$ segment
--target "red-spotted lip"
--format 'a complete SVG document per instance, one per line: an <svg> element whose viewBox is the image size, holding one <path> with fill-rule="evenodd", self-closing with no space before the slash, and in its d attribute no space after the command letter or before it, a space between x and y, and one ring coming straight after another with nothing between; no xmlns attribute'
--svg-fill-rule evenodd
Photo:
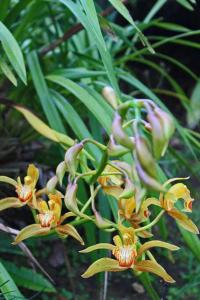
<svg viewBox="0 0 200 300"><path fill-rule="evenodd" d="M192 211L192 206L193 204L191 200L188 204L188 208Z"/></svg>
<svg viewBox="0 0 200 300"><path fill-rule="evenodd" d="M21 197L18 193L18 199L22 202L26 202L31 199L32 195L32 192L31 192L25 197Z"/></svg>

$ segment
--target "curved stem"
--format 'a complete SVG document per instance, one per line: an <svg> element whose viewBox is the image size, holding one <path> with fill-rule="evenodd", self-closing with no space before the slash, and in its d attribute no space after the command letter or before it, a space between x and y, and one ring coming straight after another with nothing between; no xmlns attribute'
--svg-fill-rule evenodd
<svg viewBox="0 0 200 300"><path fill-rule="evenodd" d="M156 217L153 221L146 225L142 227L135 229L135 232L138 232L146 230L150 228L156 224L160 219L165 212L165 210L162 210Z"/></svg>

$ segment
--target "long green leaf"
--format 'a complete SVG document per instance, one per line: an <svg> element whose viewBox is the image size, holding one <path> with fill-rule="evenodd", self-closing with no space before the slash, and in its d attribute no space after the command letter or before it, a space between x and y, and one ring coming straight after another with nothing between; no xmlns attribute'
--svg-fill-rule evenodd
<svg viewBox="0 0 200 300"><path fill-rule="evenodd" d="M18 75L25 84L26 84L26 72L25 65L22 53L20 48L16 40L12 34L2 22L0 22L0 40L4 49L5 52L10 62Z"/></svg>
<svg viewBox="0 0 200 300"><path fill-rule="evenodd" d="M0 261L0 289L6 300L11 300L16 299L21 300L25 299L17 287L15 283L10 275L7 271L3 264Z"/></svg>

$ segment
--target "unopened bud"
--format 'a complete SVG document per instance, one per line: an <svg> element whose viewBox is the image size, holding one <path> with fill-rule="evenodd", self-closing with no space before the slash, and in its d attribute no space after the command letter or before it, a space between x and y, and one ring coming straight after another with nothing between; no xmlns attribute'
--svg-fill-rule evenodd
<svg viewBox="0 0 200 300"><path fill-rule="evenodd" d="M109 86L107 86L103 88L102 93L103 96L108 103L115 109L117 109L118 105L117 97L113 88Z"/></svg>
<svg viewBox="0 0 200 300"><path fill-rule="evenodd" d="M62 162L57 166L56 173L60 186L62 186L62 184L63 178L67 170L67 166L64 160L63 162Z"/></svg>
<svg viewBox="0 0 200 300"><path fill-rule="evenodd" d="M55 188L58 182L58 180L57 176L54 176L47 182L46 187L47 193L53 193L55 192Z"/></svg>
<svg viewBox="0 0 200 300"><path fill-rule="evenodd" d="M165 190L163 186L155 179L148 174L142 167L137 159L136 160L136 169L139 177L143 183L145 185L149 188L155 191L164 192Z"/></svg>
<svg viewBox="0 0 200 300"><path fill-rule="evenodd" d="M76 214L77 215L81 214L80 213L77 203L76 197L77 193L78 185L75 183L69 183L67 187L66 192L64 199L65 204L68 210Z"/></svg>
<svg viewBox="0 0 200 300"><path fill-rule="evenodd" d="M169 141L175 130L175 127L174 122L171 116L167 113L159 108L156 108L155 111L155 113L158 117L159 118L163 128L163 132L165 137L165 144L163 148L163 150L161 155L163 156L165 152L168 145Z"/></svg>
<svg viewBox="0 0 200 300"><path fill-rule="evenodd" d="M151 106L146 105L148 113L147 116L148 120L152 128L153 147L153 150L155 158L158 159L162 156L163 150L164 149L166 144L166 140L163 127L163 124L162 124L160 119L150 107Z"/></svg>
<svg viewBox="0 0 200 300"><path fill-rule="evenodd" d="M129 150L133 150L134 148L134 144L133 140L129 137L123 129L122 126L122 120L121 116L117 113L116 112L115 117L112 126L112 131L114 139L118 142L117 143L129 149Z"/></svg>
<svg viewBox="0 0 200 300"><path fill-rule="evenodd" d="M135 142L135 152L137 156L138 160L142 166L149 175L153 177L156 177L156 164L151 152L150 146L148 144L147 140L143 137L142 137L137 134L136 133Z"/></svg>
<svg viewBox="0 0 200 300"><path fill-rule="evenodd" d="M125 187L123 191L120 195L119 198L121 199L125 198L126 199L130 198L134 196L135 188L135 187L132 181L128 178L126 178L125 181Z"/></svg>
<svg viewBox="0 0 200 300"><path fill-rule="evenodd" d="M95 224L96 224L98 228L103 229L105 229L111 227L111 226L110 222L109 222L103 218L99 212L95 210L94 212L95 220Z"/></svg>
<svg viewBox="0 0 200 300"><path fill-rule="evenodd" d="M109 156L114 157L118 157L122 156L128 152L129 150L125 147L121 145L117 145L114 140L113 135L112 136L111 134L110 139L108 146L108 152Z"/></svg>
<svg viewBox="0 0 200 300"><path fill-rule="evenodd" d="M75 175L77 168L78 165L77 160L78 155L83 148L83 143L77 143L68 149L65 155L65 161L67 168L67 169L72 176L75 177Z"/></svg>

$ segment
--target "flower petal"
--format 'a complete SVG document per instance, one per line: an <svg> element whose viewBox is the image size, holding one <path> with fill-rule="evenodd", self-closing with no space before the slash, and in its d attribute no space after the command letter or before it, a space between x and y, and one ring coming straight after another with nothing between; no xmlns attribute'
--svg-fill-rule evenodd
<svg viewBox="0 0 200 300"><path fill-rule="evenodd" d="M68 212L63 215L61 217L59 221L59 224L62 224L65 220L66 219L70 217L77 216L72 212Z"/></svg>
<svg viewBox="0 0 200 300"><path fill-rule="evenodd" d="M145 243L139 248L137 257L140 257L143 253L144 252L153 247L160 247L168 249L172 251L179 250L179 247L176 246L169 243L164 242L157 240L152 240L154 241L150 241Z"/></svg>
<svg viewBox="0 0 200 300"><path fill-rule="evenodd" d="M21 207L27 204L25 203L27 202L21 202L18 198L14 197L6 197L8 198L1 199L0 202L0 211L10 208L13 208L11 207L16 208Z"/></svg>
<svg viewBox="0 0 200 300"><path fill-rule="evenodd" d="M10 184L16 187L18 183L16 183L18 182L13 179L9 177L5 176L0 176L0 182L2 182Z"/></svg>
<svg viewBox="0 0 200 300"><path fill-rule="evenodd" d="M56 231L61 235L69 235L76 239L77 240L83 245L84 245L84 242L82 238L77 231L74 226L73 226L69 224L64 224L66 225L61 225L56 227Z"/></svg>
<svg viewBox="0 0 200 300"><path fill-rule="evenodd" d="M175 282L173 278L169 275L161 265L156 262L149 260L146 260L137 262L136 263L134 267L134 270L145 272L148 272L153 273L163 278L166 282L173 283Z"/></svg>
<svg viewBox="0 0 200 300"><path fill-rule="evenodd" d="M123 189L119 186L102 186L102 188L106 194L110 195L116 198L117 200L119 197L123 191Z"/></svg>
<svg viewBox="0 0 200 300"><path fill-rule="evenodd" d="M183 227L185 229L195 234L199 234L199 231L197 227L188 216L183 213L179 212L177 209L173 209L167 212L167 213L177 221L179 225Z"/></svg>
<svg viewBox="0 0 200 300"><path fill-rule="evenodd" d="M108 272L106 271L114 272L123 271L127 269L127 268L120 267L118 261L114 259L108 258L102 258L96 261L91 265L89 267L85 272L85 273L81 275L84 278L88 278L100 272Z"/></svg>
<svg viewBox="0 0 200 300"><path fill-rule="evenodd" d="M33 236L45 234L49 232L50 231L50 227L41 227L41 225L39 224L32 224L22 229L16 237L14 243L12 244L17 244L26 239Z"/></svg>
<svg viewBox="0 0 200 300"><path fill-rule="evenodd" d="M27 172L27 176L30 176L33 182L33 188L34 188L38 180L39 176L39 172L38 168L36 168L34 164L29 164Z"/></svg>
<svg viewBox="0 0 200 300"><path fill-rule="evenodd" d="M101 243L94 245L80 251L78 252L83 253L88 253L96 250L103 249L112 250L116 247L114 245L107 243Z"/></svg>

